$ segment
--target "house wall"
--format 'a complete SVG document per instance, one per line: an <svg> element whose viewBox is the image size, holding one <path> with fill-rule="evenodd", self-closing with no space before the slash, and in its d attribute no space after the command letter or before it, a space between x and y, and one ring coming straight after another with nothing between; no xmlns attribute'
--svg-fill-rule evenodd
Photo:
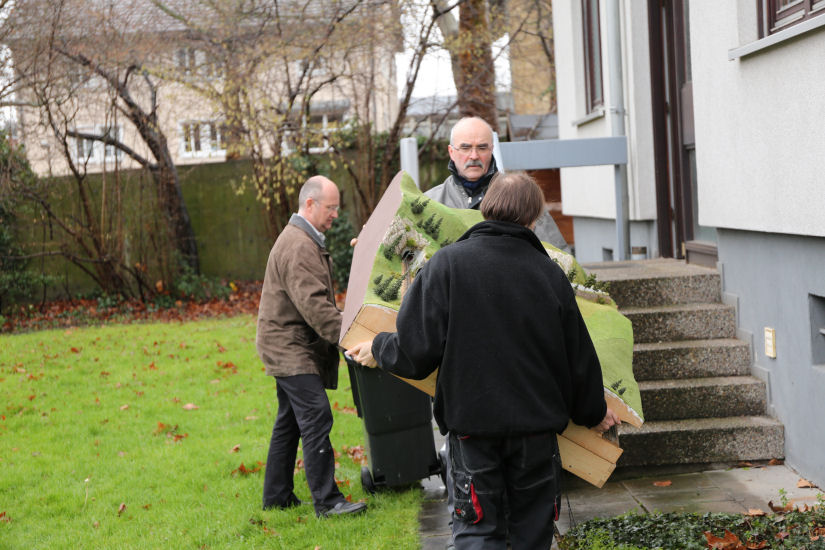
<svg viewBox="0 0 825 550"><path fill-rule="evenodd" d="M398 114L397 86L395 75L395 58L382 50L372 59L366 57L350 61L354 66L353 72L360 76L353 78L341 78L333 85L324 86L312 100L319 103L348 99L350 106L344 117L372 121L377 132L388 131ZM167 139L170 153L176 166L221 162L226 160L225 151L203 151L197 154L186 154L183 145L184 134L182 123L192 121L206 122L211 121L220 122L226 119L226 115L204 97L179 84L155 80L158 87L158 114L160 127ZM116 125L121 128L124 143L146 159L155 160L131 123L121 114L118 121L110 118L112 109L106 109L111 104L110 91L100 82L78 92L77 111L73 116L73 127L83 130L89 129L93 134L96 127ZM19 112L20 139L24 143L32 169L39 175L69 175L69 168L63 156L60 142L54 138L52 131L41 121L39 110L23 107ZM103 161L102 157L87 163L88 173L111 172L115 169L114 157ZM123 153L118 161L119 169L134 169L140 166ZM142 97L133 90L134 98L140 105L149 106L148 93ZM281 77L271 71L261 77L277 80ZM369 73L373 79L361 78ZM103 148L98 142L94 148Z"/></svg>
<svg viewBox="0 0 825 550"><path fill-rule="evenodd" d="M698 182L698 213L701 226L825 237L825 193L822 186L822 160L825 156L825 100L825 63L821 63L825 45L825 29L820 29L743 58L728 60L728 51L755 39L755 2L722 2L712 10L701 9L701 4L692 2L690 16Z"/></svg>
<svg viewBox="0 0 825 550"><path fill-rule="evenodd" d="M825 336L817 331L825 326L825 239L821 238L739 230L719 229L718 234L719 265L723 275L723 286L726 297L738 305L738 325L741 335L750 341L754 359L753 368L754 374L768 383L769 413L782 421L785 427L785 461L803 476L821 487L825 486L825 431L821 428L825 415L825 360L821 351L825 346ZM775 329L776 359L765 355L764 331L766 327Z"/></svg>
<svg viewBox="0 0 825 550"><path fill-rule="evenodd" d="M825 484L825 432L821 429L825 412L825 337L817 331L825 325L825 196L821 166L825 153L825 104L822 93L825 83L825 65L821 61L825 45L825 29L820 28L744 57L729 60L729 51L757 40L756 1L716 2L713 10L705 10L700 3L691 3L690 21L698 176L698 213L700 225L718 227L718 251L725 295L738 305L738 327L752 342L755 374L768 381L771 411L785 426L785 454L787 463L819 485ZM776 359L764 354L764 328L776 329Z"/></svg>
<svg viewBox="0 0 825 550"><path fill-rule="evenodd" d="M622 12L623 76L625 107L625 132L628 138L628 159L627 171L630 221L644 229L631 231L631 247L646 247L649 258L659 254L655 232L649 229L656 217L651 98L651 90L646 2L622 2ZM605 107L600 114L588 116L586 110L581 2L577 0L554 1L554 31L560 140L610 136L612 131L610 117L604 113L613 104L609 87L610 78L607 53L607 23L605 2L600 5L600 24ZM562 194L564 214L573 216L576 235L576 255L582 261L601 261L603 248L616 248L615 213L614 168L609 166L562 168ZM611 224L602 224L597 220L611 220Z"/></svg>

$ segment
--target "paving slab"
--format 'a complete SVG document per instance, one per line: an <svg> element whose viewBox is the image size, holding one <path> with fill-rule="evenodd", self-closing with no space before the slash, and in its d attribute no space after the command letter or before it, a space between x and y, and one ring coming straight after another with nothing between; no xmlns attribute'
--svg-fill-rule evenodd
<svg viewBox="0 0 825 550"><path fill-rule="evenodd" d="M778 505L782 498L780 488L785 492L785 497L798 506L817 504L817 496L824 492L818 488L801 488L797 486L802 477L787 465L736 468L718 468L697 472L669 474L665 472L658 472L653 475L608 481L601 490L572 476L565 476L560 518L556 524L560 533L564 534L575 525L597 517L605 518L632 512L641 514L659 512L695 512L747 513L751 508L770 512L769 500ZM439 477L434 476L422 481L425 497L421 513L421 547L425 550L443 550L449 539L449 516L446 510L446 493Z"/></svg>

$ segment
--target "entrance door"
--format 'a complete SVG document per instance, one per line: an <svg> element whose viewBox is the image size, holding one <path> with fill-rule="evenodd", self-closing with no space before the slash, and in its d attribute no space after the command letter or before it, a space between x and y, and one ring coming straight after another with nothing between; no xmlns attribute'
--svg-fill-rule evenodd
<svg viewBox="0 0 825 550"><path fill-rule="evenodd" d="M648 0L650 38L652 99L654 129L654 147L657 199L657 226L660 255L664 257L687 258L688 262L716 267L716 229L698 224L696 162L689 32L688 0Z"/></svg>

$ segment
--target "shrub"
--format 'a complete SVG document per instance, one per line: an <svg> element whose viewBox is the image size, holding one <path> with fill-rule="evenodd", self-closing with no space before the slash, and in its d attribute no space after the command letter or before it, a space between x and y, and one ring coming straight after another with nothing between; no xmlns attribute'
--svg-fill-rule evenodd
<svg viewBox="0 0 825 550"><path fill-rule="evenodd" d="M347 288L352 260L353 249L350 245L351 240L357 235L350 221L349 214L345 211L340 211L338 218L335 219L331 227L325 234L326 241L326 246L333 260L333 278L335 283L339 289L344 290Z"/></svg>

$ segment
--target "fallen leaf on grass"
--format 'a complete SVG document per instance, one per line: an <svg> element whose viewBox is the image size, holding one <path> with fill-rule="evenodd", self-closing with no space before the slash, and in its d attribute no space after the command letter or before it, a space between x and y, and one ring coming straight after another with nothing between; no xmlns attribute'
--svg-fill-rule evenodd
<svg viewBox="0 0 825 550"><path fill-rule="evenodd" d="M117 515L120 516L125 511L126 507L127 507L125 503L121 503L118 508Z"/></svg>
<svg viewBox="0 0 825 550"><path fill-rule="evenodd" d="M239 443L231 448L229 452L232 453L234 453L239 452L240 448L240 447Z"/></svg>
<svg viewBox="0 0 825 550"><path fill-rule="evenodd" d="M775 538L779 540L783 540L790 536L790 533L783 531L778 533L775 536Z"/></svg>
<svg viewBox="0 0 825 550"><path fill-rule="evenodd" d="M755 542L753 542L749 540L746 546L746 550L761 550L767 547L767 541Z"/></svg>
<svg viewBox="0 0 825 550"><path fill-rule="evenodd" d="M254 420L256 420L260 417L251 415L252 416L247 416L246 415L245 420L249 421Z"/></svg>
<svg viewBox="0 0 825 550"><path fill-rule="evenodd" d="M816 486L811 482L802 478L801 477L797 483L797 487L800 488L816 488Z"/></svg>
<svg viewBox="0 0 825 550"><path fill-rule="evenodd" d="M127 404L125 404L120 407L120 410L125 410L129 409L129 405Z"/></svg>
<svg viewBox="0 0 825 550"><path fill-rule="evenodd" d="M761 517L766 515L766 513L760 509L759 509L752 508L748 509L747 515L753 517Z"/></svg>
<svg viewBox="0 0 825 550"><path fill-rule="evenodd" d="M70 349L72 353L76 353L76 354L81 352L81 349L80 349L76 347L71 347L71 349Z"/></svg>
<svg viewBox="0 0 825 550"><path fill-rule="evenodd" d="M7 515L7 513L6 511L2 511L1 513L0 511L0 521L5 522L11 522L11 517Z"/></svg>
<svg viewBox="0 0 825 550"><path fill-rule="evenodd" d="M719 550L737 550L742 547L741 542L737 536L726 529L724 537L718 537L707 531L704 532L708 545L708 549Z"/></svg>
<svg viewBox="0 0 825 550"><path fill-rule="evenodd" d="M357 414L357 410L353 407L344 406L340 406L338 402L336 401L333 406L333 409L347 414Z"/></svg>
<svg viewBox="0 0 825 550"><path fill-rule="evenodd" d="M259 471L260 471L263 464L260 462L257 463L258 465L250 469L245 466L243 462L242 462L239 467L232 471L231 474L233 476L237 474L244 475L250 475Z"/></svg>
<svg viewBox="0 0 825 550"><path fill-rule="evenodd" d="M672 485L672 481L668 480L663 480L665 481L657 481L653 482L653 485L659 487L667 487Z"/></svg>
<svg viewBox="0 0 825 550"><path fill-rule="evenodd" d="M359 464L366 465L366 456L363 447L359 445L359 446L348 447L344 446L343 449L353 462Z"/></svg>
<svg viewBox="0 0 825 550"><path fill-rule="evenodd" d="M151 508L151 504L144 504L142 507L143 509L148 510Z"/></svg>
<svg viewBox="0 0 825 550"><path fill-rule="evenodd" d="M185 410L195 410L199 408L198 406L192 403L188 403L181 407Z"/></svg>

